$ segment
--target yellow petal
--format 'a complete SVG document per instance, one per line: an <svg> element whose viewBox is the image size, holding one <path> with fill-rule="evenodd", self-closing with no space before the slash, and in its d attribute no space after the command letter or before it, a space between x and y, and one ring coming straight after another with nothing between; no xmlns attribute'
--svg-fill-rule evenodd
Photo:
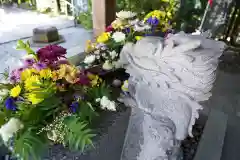
<svg viewBox="0 0 240 160"><path fill-rule="evenodd" d="M37 95L33 93L32 93L28 95L27 98L33 105L35 105L40 103L45 99L37 97Z"/></svg>
<svg viewBox="0 0 240 160"><path fill-rule="evenodd" d="M142 36L135 36L135 38L137 41L142 39L144 37Z"/></svg>
<svg viewBox="0 0 240 160"><path fill-rule="evenodd" d="M40 72L40 77L46 79L52 78L52 73L50 69L48 68L46 69L42 69Z"/></svg>
<svg viewBox="0 0 240 160"><path fill-rule="evenodd" d="M21 92L21 88L18 84L16 87L12 88L10 92L10 96L15 98L19 96Z"/></svg>

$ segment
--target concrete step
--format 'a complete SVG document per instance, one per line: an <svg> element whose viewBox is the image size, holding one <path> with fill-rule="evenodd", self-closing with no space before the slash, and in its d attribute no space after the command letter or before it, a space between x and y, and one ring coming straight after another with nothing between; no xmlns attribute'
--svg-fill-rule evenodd
<svg viewBox="0 0 240 160"><path fill-rule="evenodd" d="M212 109L209 114L209 116L205 126L204 131L199 144L196 155L195 154L194 160L220 160L221 158L224 141L227 125L228 117L226 114L220 111L213 109Z"/></svg>
<svg viewBox="0 0 240 160"><path fill-rule="evenodd" d="M234 116L229 116L227 129L225 138L224 142L224 146L223 148L221 160L240 160L240 150L239 152L240 144L240 118L236 116L232 115Z"/></svg>

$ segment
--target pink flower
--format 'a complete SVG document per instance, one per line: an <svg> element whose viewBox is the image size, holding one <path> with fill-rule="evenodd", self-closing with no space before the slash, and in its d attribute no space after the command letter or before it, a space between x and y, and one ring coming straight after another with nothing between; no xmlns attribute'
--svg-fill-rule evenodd
<svg viewBox="0 0 240 160"><path fill-rule="evenodd" d="M40 62L51 63L52 63L59 60L61 58L65 58L66 53L66 49L60 46L56 45L49 45L45 47L40 49L37 51L37 55L39 59Z"/></svg>
<svg viewBox="0 0 240 160"><path fill-rule="evenodd" d="M12 83L16 83L20 81L20 78L21 72L26 68L22 67L17 69L12 70L12 72L10 74L10 82Z"/></svg>

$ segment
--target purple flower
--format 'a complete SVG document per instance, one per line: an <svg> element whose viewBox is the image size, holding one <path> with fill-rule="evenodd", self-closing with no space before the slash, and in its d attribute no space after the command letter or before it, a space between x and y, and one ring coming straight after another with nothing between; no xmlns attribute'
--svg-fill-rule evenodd
<svg viewBox="0 0 240 160"><path fill-rule="evenodd" d="M22 67L18 69L14 69L10 74L10 81L13 83L19 82L21 73L21 72L26 68Z"/></svg>
<svg viewBox="0 0 240 160"><path fill-rule="evenodd" d="M130 33L131 29L130 31L130 28L125 28L124 31L126 33Z"/></svg>
<svg viewBox="0 0 240 160"><path fill-rule="evenodd" d="M86 96L79 94L75 93L77 94L74 94L74 99L76 100L80 99L81 100L85 100L86 98Z"/></svg>
<svg viewBox="0 0 240 160"><path fill-rule="evenodd" d="M15 104L15 100L11 97L10 97L6 99L5 104L6 109L14 111L18 110L17 109L17 105Z"/></svg>
<svg viewBox="0 0 240 160"><path fill-rule="evenodd" d="M56 45L49 45L45 47L40 49L37 51L37 55L39 59L40 62L52 63L59 60L61 58L65 58L66 53L66 49L60 46Z"/></svg>
<svg viewBox="0 0 240 160"><path fill-rule="evenodd" d="M96 45L96 47L97 49L106 50L107 48L106 44L100 43Z"/></svg>
<svg viewBox="0 0 240 160"><path fill-rule="evenodd" d="M157 26L159 24L159 20L155 17L151 17L147 19L147 23L151 24L149 25Z"/></svg>
<svg viewBox="0 0 240 160"><path fill-rule="evenodd" d="M83 85L90 85L90 80L87 75L86 71L82 71L78 76L78 80L79 79L77 83Z"/></svg>
<svg viewBox="0 0 240 160"><path fill-rule="evenodd" d="M28 58L24 60L24 65L27 66L31 66L35 63L35 59L33 58Z"/></svg>
<svg viewBox="0 0 240 160"><path fill-rule="evenodd" d="M38 63L33 64L33 67L39 71L48 67L47 66L45 63L38 62Z"/></svg>
<svg viewBox="0 0 240 160"><path fill-rule="evenodd" d="M71 107L69 108L72 113L76 113L79 106L79 103L77 102L71 102L73 103L69 106Z"/></svg>

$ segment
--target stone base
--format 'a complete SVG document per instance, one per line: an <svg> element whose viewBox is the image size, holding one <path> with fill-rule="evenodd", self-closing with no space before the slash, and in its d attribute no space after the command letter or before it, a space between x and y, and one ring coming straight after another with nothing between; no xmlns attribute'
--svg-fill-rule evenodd
<svg viewBox="0 0 240 160"><path fill-rule="evenodd" d="M52 45L61 43L65 42L65 40L63 36L61 35L59 35L59 40L52 42L46 43L48 42L45 43L41 42L43 43L39 42L34 42L33 39L30 39L30 45L33 47L44 47L48 45Z"/></svg>

